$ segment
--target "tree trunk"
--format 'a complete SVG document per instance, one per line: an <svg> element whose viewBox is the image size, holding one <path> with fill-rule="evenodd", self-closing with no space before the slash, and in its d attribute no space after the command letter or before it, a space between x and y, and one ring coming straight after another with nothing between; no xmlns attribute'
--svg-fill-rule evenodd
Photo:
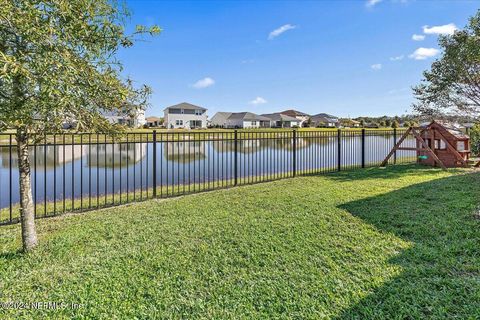
<svg viewBox="0 0 480 320"><path fill-rule="evenodd" d="M18 162L19 172L20 202L21 225L22 229L22 235L23 251L29 251L36 247L38 242L35 225L35 219L34 206L32 197L30 168L28 134L26 130L22 129L17 129L17 134L16 138L17 142Z"/></svg>

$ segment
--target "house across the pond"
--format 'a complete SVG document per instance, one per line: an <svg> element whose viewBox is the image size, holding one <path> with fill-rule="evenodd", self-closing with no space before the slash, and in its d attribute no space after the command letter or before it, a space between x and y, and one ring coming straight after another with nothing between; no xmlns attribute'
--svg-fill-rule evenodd
<svg viewBox="0 0 480 320"><path fill-rule="evenodd" d="M288 116L295 118L300 121L299 126L300 127L307 127L308 125L308 120L310 119L310 115L307 114L294 109L291 109L287 110L280 112L280 114Z"/></svg>
<svg viewBox="0 0 480 320"><path fill-rule="evenodd" d="M294 117L289 116L281 113L274 113L270 114L262 114L261 116L268 118L269 118L271 122L270 125L272 128L288 128L299 127L301 122L301 121Z"/></svg>
<svg viewBox="0 0 480 320"><path fill-rule="evenodd" d="M228 118L232 115L232 112L217 112L210 120L210 126L213 127L221 128L225 128L226 122Z"/></svg>
<svg viewBox="0 0 480 320"><path fill-rule="evenodd" d="M162 121L162 119L158 117L152 116L148 117L146 117L146 123L147 127L159 127L161 125Z"/></svg>
<svg viewBox="0 0 480 320"><path fill-rule="evenodd" d="M226 120L225 124L225 128L269 128L271 120L269 118L262 116L249 112L242 112L238 113L232 113Z"/></svg>
<svg viewBox="0 0 480 320"><path fill-rule="evenodd" d="M315 127L323 127L332 128L339 127L340 123L338 118L332 115L331 115L324 113L319 113L319 114L311 116L311 125Z"/></svg>
<svg viewBox="0 0 480 320"><path fill-rule="evenodd" d="M164 109L164 124L167 128L172 129L182 129L207 128L207 109L199 106L194 105L189 103L185 102L168 107Z"/></svg>
<svg viewBox="0 0 480 320"><path fill-rule="evenodd" d="M133 128L137 128L142 126L146 124L145 109L139 108L133 111L128 112L121 110L110 111L103 114L106 120L113 124L125 125Z"/></svg>

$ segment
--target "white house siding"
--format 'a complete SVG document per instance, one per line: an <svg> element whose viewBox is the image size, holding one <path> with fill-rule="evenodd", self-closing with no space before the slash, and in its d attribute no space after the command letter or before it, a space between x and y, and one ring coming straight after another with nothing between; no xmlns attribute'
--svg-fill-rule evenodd
<svg viewBox="0 0 480 320"><path fill-rule="evenodd" d="M272 127L281 128L290 128L296 126L300 126L300 121L272 121Z"/></svg>
<svg viewBox="0 0 480 320"><path fill-rule="evenodd" d="M295 118L299 120L298 126L301 127L303 127L306 122L307 122L310 117L308 116L295 116Z"/></svg>
<svg viewBox="0 0 480 320"><path fill-rule="evenodd" d="M237 119L231 120L233 119L227 119L226 122L226 127L229 128L234 128L238 127L239 128L243 128L243 123L244 123L243 119Z"/></svg>
<svg viewBox="0 0 480 320"><path fill-rule="evenodd" d="M338 121L336 122L330 120L322 119L312 119L312 124L313 126L317 126L321 124L322 125L326 127L332 128L337 127L339 123Z"/></svg>
<svg viewBox="0 0 480 320"><path fill-rule="evenodd" d="M261 128L261 126L260 121L250 121L239 119L232 120L228 119L227 119L226 123L226 127L229 128L237 128L235 127L242 128ZM255 122L255 124L252 123Z"/></svg>
<svg viewBox="0 0 480 320"><path fill-rule="evenodd" d="M300 121L290 121L289 123L290 127L292 127L296 126L300 127L301 123Z"/></svg>
<svg viewBox="0 0 480 320"><path fill-rule="evenodd" d="M137 109L134 114L133 117L128 116L130 115L121 114L121 112L110 112L104 115L105 119L110 122L110 123L115 124L127 125L131 127L140 127L146 124L145 110L141 109Z"/></svg>
<svg viewBox="0 0 480 320"><path fill-rule="evenodd" d="M205 110L202 115L188 114L175 114L165 113L165 124L167 128L182 128L189 129L190 127L190 121L201 121L201 128L206 128L207 126L207 115ZM183 124L177 124L177 120L181 120Z"/></svg>
<svg viewBox="0 0 480 320"><path fill-rule="evenodd" d="M141 109L142 110L138 110L136 116L134 120L134 125L135 127L139 127L143 126L147 123L145 114L145 110Z"/></svg>
<svg viewBox="0 0 480 320"><path fill-rule="evenodd" d="M260 128L260 121L243 121L243 128Z"/></svg>

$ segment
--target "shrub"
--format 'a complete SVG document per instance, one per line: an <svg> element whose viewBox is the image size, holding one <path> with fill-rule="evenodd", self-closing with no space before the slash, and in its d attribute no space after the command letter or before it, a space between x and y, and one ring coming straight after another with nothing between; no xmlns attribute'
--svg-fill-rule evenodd
<svg viewBox="0 0 480 320"><path fill-rule="evenodd" d="M478 123L474 125L469 132L470 137L471 147L472 154L477 155L479 155L480 153L480 124Z"/></svg>

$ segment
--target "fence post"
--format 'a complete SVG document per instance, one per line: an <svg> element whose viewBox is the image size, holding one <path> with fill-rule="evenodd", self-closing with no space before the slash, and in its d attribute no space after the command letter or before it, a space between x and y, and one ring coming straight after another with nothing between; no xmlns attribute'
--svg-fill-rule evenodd
<svg viewBox="0 0 480 320"><path fill-rule="evenodd" d="M341 171L341 129L338 129L337 134L337 155L338 157L337 162L338 171Z"/></svg>
<svg viewBox="0 0 480 320"><path fill-rule="evenodd" d="M153 187L153 197L156 198L157 194L157 134L156 130L153 130L153 156L152 171L153 177L152 181Z"/></svg>
<svg viewBox="0 0 480 320"><path fill-rule="evenodd" d="M238 182L238 143L237 130L234 130L234 185L236 186Z"/></svg>
<svg viewBox="0 0 480 320"><path fill-rule="evenodd" d="M397 130L395 127L393 131L393 136L394 140L393 143L394 143L393 145L395 146L397 142ZM396 164L397 160L397 153L396 148L393 156L394 160L394 164Z"/></svg>
<svg viewBox="0 0 480 320"><path fill-rule="evenodd" d="M365 128L362 128L361 146L361 164L362 168L365 168L365 135L366 131Z"/></svg>
<svg viewBox="0 0 480 320"><path fill-rule="evenodd" d="M294 128L293 133L293 162L292 160L293 166L293 177L297 176L296 175L296 169L297 163L296 165L297 159L297 154L296 150L297 144L297 138L296 131Z"/></svg>

